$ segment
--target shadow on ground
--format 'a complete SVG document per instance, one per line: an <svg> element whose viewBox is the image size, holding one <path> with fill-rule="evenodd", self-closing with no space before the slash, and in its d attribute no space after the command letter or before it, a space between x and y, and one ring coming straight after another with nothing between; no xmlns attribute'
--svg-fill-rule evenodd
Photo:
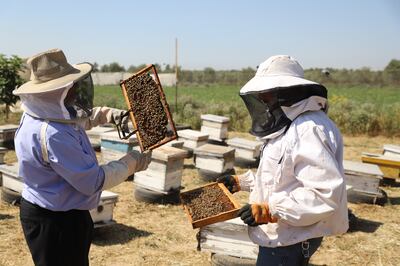
<svg viewBox="0 0 400 266"><path fill-rule="evenodd" d="M152 235L153 233L146 231L140 230L134 227L118 223L113 225L103 227L95 229L93 237L93 245L104 246L113 245L126 243L133 239L142 237L146 237Z"/></svg>
<svg viewBox="0 0 400 266"><path fill-rule="evenodd" d="M379 227L379 226L383 225L383 223L369 220L364 219L355 217L353 217L349 219L349 228L348 232L359 232L372 233L376 231Z"/></svg>

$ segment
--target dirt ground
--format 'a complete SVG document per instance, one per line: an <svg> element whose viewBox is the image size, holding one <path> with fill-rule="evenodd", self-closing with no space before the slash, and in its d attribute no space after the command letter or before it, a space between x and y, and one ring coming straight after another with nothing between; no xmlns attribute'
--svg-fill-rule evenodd
<svg viewBox="0 0 400 266"><path fill-rule="evenodd" d="M97 229L90 252L90 261L92 265L211 265L210 253L197 251L196 234L198 230L193 230L181 206L177 205L171 205L149 204L136 201L133 195L134 185L132 181L127 181L110 190L119 194L119 199L114 210L114 218L118 224L111 226ZM383 206L363 203L355 204L349 202L349 207L360 220L353 231L340 236L325 237L322 245L310 261L314 265L400 265L400 184L393 187L382 187L389 197L389 203ZM27 246L24 239L19 221L18 207L9 205L2 202L0 206L0 265L33 265ZM400 143L400 138L394 139L382 137L351 137L345 136L345 159L360 161L361 152L380 152L384 143ZM185 190L193 188L204 184L193 165L192 160L186 159L182 182ZM247 196L245 192L240 192L234 195L244 204ZM15 161L15 155L11 152L6 155L6 162ZM236 168L236 173L242 173L246 169Z"/></svg>

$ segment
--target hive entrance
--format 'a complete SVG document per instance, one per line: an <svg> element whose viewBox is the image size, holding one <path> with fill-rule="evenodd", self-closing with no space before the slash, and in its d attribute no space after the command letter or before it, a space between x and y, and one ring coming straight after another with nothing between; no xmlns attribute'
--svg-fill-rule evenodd
<svg viewBox="0 0 400 266"><path fill-rule="evenodd" d="M153 149L169 141L177 138L176 130L159 79L154 65L152 65L143 69L129 78L121 82L121 86L130 112L130 117L135 128L139 143L142 151L146 150Z"/></svg>

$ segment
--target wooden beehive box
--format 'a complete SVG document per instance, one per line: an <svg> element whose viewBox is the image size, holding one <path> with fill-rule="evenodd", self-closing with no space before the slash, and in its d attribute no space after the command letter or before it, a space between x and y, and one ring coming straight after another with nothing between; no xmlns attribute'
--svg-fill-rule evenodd
<svg viewBox="0 0 400 266"><path fill-rule="evenodd" d="M23 187L23 182L22 178L18 176L19 167L18 163L15 163L11 164L4 164L0 165L1 182L2 186L9 189L19 193L22 193Z"/></svg>
<svg viewBox="0 0 400 266"><path fill-rule="evenodd" d="M248 226L239 218L233 219L208 225L201 228L199 232L199 236L198 240L201 251L205 251L213 253L227 255L237 257L252 259L256 259L258 255L258 245L252 242L248 235Z"/></svg>
<svg viewBox="0 0 400 266"><path fill-rule="evenodd" d="M229 147L211 144L206 144L199 147L194 150L195 158L195 164L196 168L202 169L217 173L224 173L228 171L234 167L235 153L235 149Z"/></svg>
<svg viewBox="0 0 400 266"><path fill-rule="evenodd" d="M379 154L367 153L363 153L362 157L361 158L362 162L378 165L380 169L383 173L384 174L384 178L395 180L399 178L400 176L400 157L383 155Z"/></svg>
<svg viewBox="0 0 400 266"><path fill-rule="evenodd" d="M400 146L398 145L387 144L383 145L383 155L388 156L399 157L400 159Z"/></svg>
<svg viewBox="0 0 400 266"><path fill-rule="evenodd" d="M4 158L5 154L7 151L7 149L3 147L0 147L0 164L3 164L4 162Z"/></svg>
<svg viewBox="0 0 400 266"><path fill-rule="evenodd" d="M129 152L133 150L139 150L139 146L138 141L135 135L132 136L127 139L120 139L117 131L112 131L110 132L106 132L101 135L101 156L103 163L119 159L125 155Z"/></svg>
<svg viewBox="0 0 400 266"><path fill-rule="evenodd" d="M251 160L257 159L260 155L260 149L263 143L258 141L254 141L236 137L237 138L228 139L227 142L228 146L229 146L235 149L235 158L240 158L244 159Z"/></svg>
<svg viewBox="0 0 400 266"><path fill-rule="evenodd" d="M177 133L161 83L158 76L157 71L154 65L149 65L120 83L125 100L129 110L129 115L133 125L136 130L131 132L136 134L140 147L141 151L151 150L177 138Z"/></svg>
<svg viewBox="0 0 400 266"><path fill-rule="evenodd" d="M379 187L380 182L382 179L383 174L377 165L366 163L344 160L343 164L346 180L346 186L351 186L350 194L354 192L358 193L367 194L373 196L382 196Z"/></svg>
<svg viewBox="0 0 400 266"><path fill-rule="evenodd" d="M237 213L241 205L239 205L228 190L223 184L214 182L201 187L180 193L181 202L193 228L198 228L215 223L232 219L237 217Z"/></svg>
<svg viewBox="0 0 400 266"><path fill-rule="evenodd" d="M108 225L114 224L115 222L113 219L113 213L114 207L116 203L118 200L118 194L114 193L110 191L102 191L101 194L99 203L97 207L97 208L90 210L90 214L92 218L94 225L95 228L102 227Z"/></svg>
<svg viewBox="0 0 400 266"><path fill-rule="evenodd" d="M13 148L14 146L14 139L15 133L18 128L18 125L12 124L6 124L4 125L0 125L0 146L2 147Z"/></svg>
<svg viewBox="0 0 400 266"><path fill-rule="evenodd" d="M184 158L186 157L186 151L176 148L164 145L153 150L152 155L152 160L148 167L145 171L137 172L134 179L135 184L148 189L163 192L167 192L171 190L175 190L180 188L184 162Z"/></svg>
<svg viewBox="0 0 400 266"><path fill-rule="evenodd" d="M188 129L184 129L186 130L182 130L178 131L179 139L180 140L184 142L183 147L187 149L192 150L205 144L206 144L209 137L209 135L201 132L199 131Z"/></svg>
<svg viewBox="0 0 400 266"><path fill-rule="evenodd" d="M229 123L230 119L227 117L210 114L203 114L205 115L201 115L202 124L201 128L201 132L208 134L210 139L212 139L220 141L227 139L228 135L228 131Z"/></svg>

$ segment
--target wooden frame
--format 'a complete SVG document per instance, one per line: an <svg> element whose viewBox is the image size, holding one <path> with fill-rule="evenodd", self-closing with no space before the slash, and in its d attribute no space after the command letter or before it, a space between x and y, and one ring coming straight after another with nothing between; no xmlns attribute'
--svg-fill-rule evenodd
<svg viewBox="0 0 400 266"><path fill-rule="evenodd" d="M138 139L140 147L142 152L146 150L151 150L160 146L172 140L177 139L178 136L175 125L173 121L171 113L160 81L155 66L152 64L144 68L139 71L132 76L127 79L120 82L120 86L121 86L124 98L128 107L130 119L134 126L135 130L128 135L129 136L135 133ZM138 130L136 119L131 107L134 103L130 103L125 84L127 81L146 74L151 71L154 76L155 81L159 90L160 99L163 106L164 111L167 116L169 125L171 126L172 136L167 136L163 139L157 143L151 146L146 149L143 147L142 138L143 138Z"/></svg>
<svg viewBox="0 0 400 266"><path fill-rule="evenodd" d="M219 222L224 221L231 219L236 218L240 207L236 200L229 191L222 183L213 182L206 185L187 191L180 193L180 198L184 209L192 225L193 229L201 227ZM234 209L233 209L229 211L223 212L216 215L205 218L198 220L193 220L191 215L190 214L189 209L182 199L182 195L189 194L193 192L194 191L210 186L216 186L216 185L220 188L229 199L234 206Z"/></svg>

